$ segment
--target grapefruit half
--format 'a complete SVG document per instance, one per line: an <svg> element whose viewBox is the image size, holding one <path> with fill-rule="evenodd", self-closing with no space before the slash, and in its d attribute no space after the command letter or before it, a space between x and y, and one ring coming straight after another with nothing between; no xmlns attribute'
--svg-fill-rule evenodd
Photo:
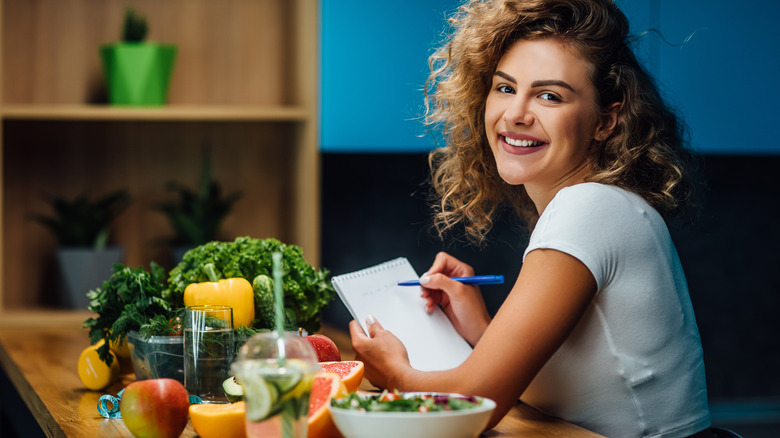
<svg viewBox="0 0 780 438"><path fill-rule="evenodd" d="M322 372L315 376L312 386L309 404L308 423L308 438L320 438L341 437L341 435L333 422L328 408L331 398L336 397L343 397L347 395L347 390L339 375L332 372Z"/></svg>
<svg viewBox="0 0 780 438"><path fill-rule="evenodd" d="M351 361L320 362L322 372L333 372L339 375L342 381L346 387L348 392L356 392L361 383L364 375L364 365L362 361L351 360Z"/></svg>

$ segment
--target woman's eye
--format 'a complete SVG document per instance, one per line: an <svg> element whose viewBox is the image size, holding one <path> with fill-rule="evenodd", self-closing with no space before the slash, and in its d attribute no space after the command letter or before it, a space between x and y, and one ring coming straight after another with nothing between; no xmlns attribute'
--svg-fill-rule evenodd
<svg viewBox="0 0 780 438"><path fill-rule="evenodd" d="M514 94L514 90L511 86L505 85L499 85L496 89L498 92L508 94Z"/></svg>
<svg viewBox="0 0 780 438"><path fill-rule="evenodd" d="M556 95L552 93L546 92L547 93L543 93L539 96L541 99L553 102L561 102L562 100Z"/></svg>

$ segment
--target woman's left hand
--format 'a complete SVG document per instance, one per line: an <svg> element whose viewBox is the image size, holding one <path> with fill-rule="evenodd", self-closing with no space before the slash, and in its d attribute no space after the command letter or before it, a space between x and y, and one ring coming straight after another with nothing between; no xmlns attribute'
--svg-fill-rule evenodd
<svg viewBox="0 0 780 438"><path fill-rule="evenodd" d="M369 317L366 322L368 327L369 335L365 333L357 321L351 321L349 325L353 348L356 353L356 359L364 362L365 377L374 385L380 388L392 390L399 388L399 379L404 372L412 369L409 360L407 351L399 339L389 331L385 330L373 317Z"/></svg>

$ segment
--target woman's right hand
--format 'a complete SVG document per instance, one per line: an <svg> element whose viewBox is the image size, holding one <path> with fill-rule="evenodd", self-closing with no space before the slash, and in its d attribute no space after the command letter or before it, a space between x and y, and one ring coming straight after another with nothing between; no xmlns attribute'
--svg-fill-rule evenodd
<svg viewBox="0 0 780 438"><path fill-rule="evenodd" d="M430 313L437 304L441 307L458 332L473 346L478 342L491 320L479 288L475 286L465 285L450 278L475 275L473 268L467 264L444 252L440 252L436 257L432 266L419 280L423 289L422 296L426 301L426 309Z"/></svg>

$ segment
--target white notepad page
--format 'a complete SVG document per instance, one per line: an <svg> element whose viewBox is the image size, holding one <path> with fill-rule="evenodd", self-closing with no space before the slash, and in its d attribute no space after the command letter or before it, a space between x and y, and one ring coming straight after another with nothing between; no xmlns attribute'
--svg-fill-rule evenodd
<svg viewBox="0 0 780 438"><path fill-rule="evenodd" d="M425 311L425 301L420 295L422 289L418 286L397 286L398 281L413 280L419 278L407 259L402 257L369 268L333 277L332 282L338 294L355 320L359 322L364 331L368 333L365 321L367 315L373 315L383 327L391 332L401 340L407 350L411 365L417 370L430 371L450 369L460 365L472 351L471 347L457 332L442 310L437 306L431 314Z"/></svg>

